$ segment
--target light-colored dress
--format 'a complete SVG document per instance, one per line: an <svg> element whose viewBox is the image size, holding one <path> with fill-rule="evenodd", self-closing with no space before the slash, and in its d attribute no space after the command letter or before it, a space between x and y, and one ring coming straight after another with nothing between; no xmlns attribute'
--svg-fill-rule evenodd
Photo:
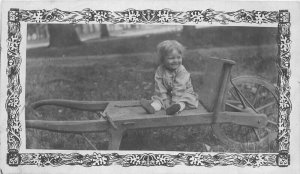
<svg viewBox="0 0 300 174"><path fill-rule="evenodd" d="M158 100L162 104L162 108L166 109L167 108L173 104L180 102L184 102L186 106L187 109L193 109L198 107L198 95L194 92L193 87L191 81L190 74L185 68L182 64L174 71L170 71L167 69L162 65L160 65L157 69L155 75L155 94L152 98L152 100Z"/></svg>

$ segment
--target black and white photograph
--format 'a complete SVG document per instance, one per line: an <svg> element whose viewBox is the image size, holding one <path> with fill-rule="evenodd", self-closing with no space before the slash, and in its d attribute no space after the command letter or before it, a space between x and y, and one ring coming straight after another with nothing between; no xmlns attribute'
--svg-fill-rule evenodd
<svg viewBox="0 0 300 174"><path fill-rule="evenodd" d="M205 27L189 25L148 25L126 24L78 24L74 25L50 24L27 24L26 90L26 147L32 149L97 150L135 150L227 152L278 152L278 146L275 141L278 118L278 96L275 89L279 72L276 69L277 48L276 39L278 27L253 27L233 26Z"/></svg>
<svg viewBox="0 0 300 174"><path fill-rule="evenodd" d="M113 173L121 171L128 173L194 173L200 171L204 173L222 173L226 170L236 173L295 173L299 168L296 164L300 160L298 143L299 129L299 101L300 77L297 68L299 50L297 48L299 34L297 30L300 26L296 16L300 14L298 2L271 1L251 2L216 1L199 3L195 1L187 2L178 0L175 4L168 0L148 2L144 1L119 1L115 3L104 2L46 1L42 3L38 1L24 0L17 3L5 1L1 7L1 19L0 110L1 114L0 121L0 173L84 173Z"/></svg>

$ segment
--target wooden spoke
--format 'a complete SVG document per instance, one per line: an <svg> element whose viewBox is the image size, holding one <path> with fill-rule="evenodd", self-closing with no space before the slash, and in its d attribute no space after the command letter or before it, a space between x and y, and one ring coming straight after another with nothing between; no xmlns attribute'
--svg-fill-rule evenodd
<svg viewBox="0 0 300 174"><path fill-rule="evenodd" d="M256 106L256 102L259 95L259 92L261 88L261 86L259 85L255 93L254 98L252 104L255 108Z"/></svg>
<svg viewBox="0 0 300 174"><path fill-rule="evenodd" d="M274 113L273 112L271 113L266 114L268 118L269 117L272 116Z"/></svg>
<svg viewBox="0 0 300 174"><path fill-rule="evenodd" d="M233 88L230 90L229 91L232 97L236 100L238 100L238 98L237 98Z"/></svg>
<svg viewBox="0 0 300 174"><path fill-rule="evenodd" d="M273 121L269 120L268 119L268 123L273 125L276 126L277 126L277 123Z"/></svg>
<svg viewBox="0 0 300 174"><path fill-rule="evenodd" d="M84 138L88 143L94 150L98 150L90 140L82 133L83 134L79 134L83 137L84 137Z"/></svg>
<svg viewBox="0 0 300 174"><path fill-rule="evenodd" d="M268 107L273 105L274 103L275 105L275 101L271 102L262 106L258 108L255 109L259 112L264 109Z"/></svg>
<svg viewBox="0 0 300 174"><path fill-rule="evenodd" d="M226 100L228 103L233 104L240 104L242 103L238 100Z"/></svg>
<svg viewBox="0 0 300 174"><path fill-rule="evenodd" d="M255 132L256 137L258 140L259 142L261 139L257 131L257 129L253 128L254 134Z"/></svg>

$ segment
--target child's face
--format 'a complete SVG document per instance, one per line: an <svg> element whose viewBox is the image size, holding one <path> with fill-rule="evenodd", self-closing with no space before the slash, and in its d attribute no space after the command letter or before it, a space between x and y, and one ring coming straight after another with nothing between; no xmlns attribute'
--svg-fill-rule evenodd
<svg viewBox="0 0 300 174"><path fill-rule="evenodd" d="M182 63L182 56L178 51L174 49L175 50L173 50L166 55L163 60L165 61L163 63L166 68L173 71L174 70L176 70Z"/></svg>

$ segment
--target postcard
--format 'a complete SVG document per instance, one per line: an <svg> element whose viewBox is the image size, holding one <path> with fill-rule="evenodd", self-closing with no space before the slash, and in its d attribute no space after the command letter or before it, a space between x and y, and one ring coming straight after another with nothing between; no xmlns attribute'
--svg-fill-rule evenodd
<svg viewBox="0 0 300 174"><path fill-rule="evenodd" d="M84 1L24 1L3 1L1 13L2 20L1 27L1 118L1 157L0 168L2 173L112 173L116 172L137 173L193 173L197 172L214 173L257 173L282 172L297 173L299 158L299 110L300 74L297 68L299 49L299 3L284 1L214 1L210 2L186 1Z"/></svg>

